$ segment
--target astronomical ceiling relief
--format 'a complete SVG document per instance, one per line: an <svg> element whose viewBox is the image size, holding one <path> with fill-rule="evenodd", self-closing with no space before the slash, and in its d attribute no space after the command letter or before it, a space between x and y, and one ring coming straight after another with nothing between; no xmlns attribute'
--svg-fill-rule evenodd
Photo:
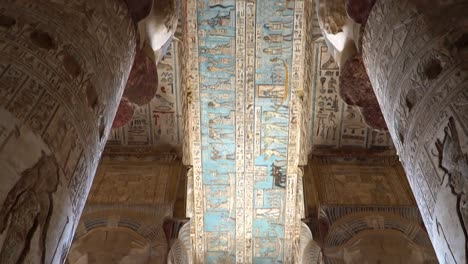
<svg viewBox="0 0 468 264"><path fill-rule="evenodd" d="M193 204L190 212L195 263L294 263L299 235L302 203L302 170L297 167L307 163L307 155L314 148L392 148L388 133L372 129L366 124L358 107L347 105L339 95L340 71L323 40L318 38L320 32L307 36L302 32L306 27L305 18L314 19L315 14L304 14L307 8L314 9L312 1L259 0L254 2L229 0L219 1L191 0L186 2L185 49L177 41L173 42L166 55L157 66L157 72L143 53L139 70L147 72L146 79L139 79L143 74L137 74L127 86L125 94L127 110L112 130L106 148L107 154L138 154L140 149L167 150L180 150L183 141L190 141L190 155L184 154L184 164L193 165L189 186L193 186ZM122 184L126 188L109 187L101 198L105 200L105 193L110 192L119 193L118 197L126 200L127 184ZM164 193L165 184L155 183L146 179L145 187L159 186L158 193ZM147 198L147 193L139 192L131 197ZM99 198L93 191L91 197Z"/></svg>
<svg viewBox="0 0 468 264"><path fill-rule="evenodd" d="M214 263L281 263L286 260L292 261L293 235L296 224L296 200L300 107L298 100L302 71L302 31L303 1L201 1L188 1L189 87L193 94L191 107L193 136L194 208L195 257L197 262Z"/></svg>
<svg viewBox="0 0 468 264"><path fill-rule="evenodd" d="M294 262L294 249L300 226L301 191L298 187L302 179L302 171L298 167L301 147L304 143L317 146L333 148L347 146L366 148L375 147L389 148L392 144L387 132L374 131L366 125L358 107L347 106L339 96L339 69L323 41L316 40L307 47L312 51L304 51L305 39L303 34L304 20L304 1L217 1L193 0L187 2L187 87L191 99L189 103L193 177L193 214L191 219L195 262L211 263L265 263ZM312 53L307 70L312 72L304 87L304 56L306 52ZM307 133L300 133L300 126L305 125L311 130Z"/></svg>

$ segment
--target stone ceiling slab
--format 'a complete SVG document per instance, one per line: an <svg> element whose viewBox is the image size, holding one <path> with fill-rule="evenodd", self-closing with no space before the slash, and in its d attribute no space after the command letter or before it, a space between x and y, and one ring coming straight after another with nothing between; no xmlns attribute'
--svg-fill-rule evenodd
<svg viewBox="0 0 468 264"><path fill-rule="evenodd" d="M303 47L302 34L304 4L302 0L292 1L214 1L194 0L187 3L188 20L189 86L193 95L191 107L194 185L194 225L196 261L208 263L276 263L293 262L293 240L298 223L296 201L298 174L299 127L301 115L299 96L302 88Z"/></svg>

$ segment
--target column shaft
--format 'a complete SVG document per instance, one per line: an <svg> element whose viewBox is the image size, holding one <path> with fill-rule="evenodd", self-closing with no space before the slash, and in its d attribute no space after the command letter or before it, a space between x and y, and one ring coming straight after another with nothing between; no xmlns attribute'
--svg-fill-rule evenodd
<svg viewBox="0 0 468 264"><path fill-rule="evenodd" d="M416 198L428 232L441 263L466 263L468 215L467 201L468 185L468 33L467 25L468 2L464 0L445 1L381 0L375 5L367 22L363 45L364 61L388 127Z"/></svg>
<svg viewBox="0 0 468 264"><path fill-rule="evenodd" d="M2 0L0 6L0 263L63 263L67 253L91 184L133 60L135 45L135 28L124 1L116 0Z"/></svg>

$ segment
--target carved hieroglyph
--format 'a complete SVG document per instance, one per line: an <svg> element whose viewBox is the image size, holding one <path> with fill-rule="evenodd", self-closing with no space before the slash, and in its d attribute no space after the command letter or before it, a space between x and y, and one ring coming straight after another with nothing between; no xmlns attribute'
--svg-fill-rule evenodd
<svg viewBox="0 0 468 264"><path fill-rule="evenodd" d="M124 2L115 0L99 1L49 1L45 0L23 1L4 0L0 8L0 251L0 263L35 263L42 259L43 263L61 263L70 242L82 209L113 119L133 60L135 45L134 27Z"/></svg>
<svg viewBox="0 0 468 264"><path fill-rule="evenodd" d="M304 105L304 112L310 115L308 127L312 127L309 135L310 141L310 148L344 148L348 147L359 148L384 148L392 149L393 147L389 133L385 131L374 130L365 123L363 116L359 107L348 105L344 102L339 93L340 79L340 70L334 60L327 45L322 41L307 43L308 48L306 54L309 67L305 69L306 71L305 87L304 102L313 102L309 105Z"/></svg>
<svg viewBox="0 0 468 264"><path fill-rule="evenodd" d="M183 71L179 68L179 64L178 60L180 56L179 44L176 42L172 42L166 55L159 61L157 73L159 78L152 78L148 77L133 88L133 93L137 93L134 97L140 101L144 95L154 94L148 103L138 105L132 104L134 112L129 114L132 116L122 121L128 121L120 127L112 129L107 142L107 148L127 147L128 149L140 147L144 148L159 147L167 147L167 149L174 149L179 150L184 139L182 138L189 134L182 131L183 123L184 118L181 118L183 105L180 93L182 89L180 85L181 79L184 75ZM157 91L148 91L144 94L140 94L141 84L150 86L152 82L158 82ZM141 77L137 75L137 79Z"/></svg>
<svg viewBox="0 0 468 264"><path fill-rule="evenodd" d="M440 262L445 263L465 263L467 257L466 202L468 171L467 167L468 137L468 89L467 85L468 73L467 67L468 55L466 16L468 9L468 4L465 0L451 1L431 1L430 5L425 1L404 1L390 0L377 2L372 11L367 23L363 45L364 61L392 137L406 172Z"/></svg>
<svg viewBox="0 0 468 264"><path fill-rule="evenodd" d="M190 92L190 119L192 151L194 205L192 218L194 242L193 250L196 263L269 263L278 261L288 263L294 263L294 248L297 243L298 224L297 195L300 131L302 109L303 53L304 1L265 1L215 1L193 0L187 2L187 14L188 88Z"/></svg>

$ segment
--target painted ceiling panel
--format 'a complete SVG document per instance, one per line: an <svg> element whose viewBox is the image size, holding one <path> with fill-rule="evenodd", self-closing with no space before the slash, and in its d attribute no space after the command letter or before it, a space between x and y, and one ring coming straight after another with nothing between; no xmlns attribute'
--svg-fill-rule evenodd
<svg viewBox="0 0 468 264"><path fill-rule="evenodd" d="M188 164L193 165L193 202L192 233L194 237L193 251L198 262L213 263L292 263L294 253L292 249L300 217L301 200L299 160L301 155L306 157L312 147L340 148L345 147L390 147L391 141L387 132L380 132L370 129L365 123L358 108L346 105L338 94L339 70L323 41L302 39L304 0L188 0L186 4L185 51L188 57L179 58L177 43L173 43L168 54L158 66L159 86L156 95L148 105L136 106L135 113L130 123L120 129L113 129L107 145L122 147L158 147L167 146L179 149L184 137L190 137L191 153ZM181 120L182 91L181 79L187 79L188 124L185 128L189 133L183 136L182 127L186 120ZM306 135L299 133L300 127L306 127ZM184 71L185 64L189 69Z"/></svg>
<svg viewBox="0 0 468 264"><path fill-rule="evenodd" d="M307 63L307 70L314 71L310 74L314 79L304 89L309 89L308 94L311 104L305 108L307 115L306 125L310 128L308 152L314 147L329 147L333 148L350 147L370 148L377 147L393 148L388 132L375 130L369 127L364 121L358 107L346 105L338 94L339 80L339 69L328 50L327 46L323 40L319 40L307 45L313 55ZM108 146L171 147L179 150L184 137L182 129L183 124L182 115L181 84L182 75L186 73L181 71L180 58L177 47L179 43L173 42L164 58L158 65L159 84L156 95L149 104L141 106L134 105L134 116L128 124L121 128L112 129L108 142ZM269 97L273 105L282 102L285 92L281 82L285 69L281 60L274 63L269 60L276 58L280 59L289 51L276 48L282 39L282 46L286 48L292 37L290 24L275 24L275 22L268 22L261 16L256 16L258 26L255 30L255 72L257 100L265 102L262 98ZM208 47L201 38L199 50L200 54L206 55L204 67L225 76L220 70L230 73L231 77L208 81L205 85L206 90L218 90L221 94L219 99L234 100L231 89L236 82L235 74L232 73L235 68L236 40L235 33L235 16L228 23L234 23L230 28L217 26L212 28L208 25L221 18L215 18L219 9L221 15L228 9L219 7L212 10L211 20L200 21L210 29L203 32L217 41L211 41ZM258 107L256 111L266 123L288 118L288 110L281 106L277 112L265 111L261 113ZM235 123L235 109L224 114L216 113L210 115L211 121L228 125ZM288 3L289 11L283 10L285 0L274 3L281 11L292 13L293 3ZM208 5L234 6L232 1L211 1ZM228 134L211 130L212 137L220 139L229 138ZM272 8L260 7L270 14L278 12L267 11ZM272 139L266 138L264 144L272 143ZM262 5L262 1L257 1L257 8ZM276 28L284 28L285 33L281 30L272 30ZM310 36L316 39L318 32ZM213 57L220 61L214 64ZM202 99L207 94L201 91ZM259 147L254 154L259 154ZM318 25L316 20L312 25ZM283 105L288 104L288 98ZM257 124L257 131L261 131ZM291 71L290 64L287 69ZM212 107L216 106L214 101Z"/></svg>
<svg viewBox="0 0 468 264"><path fill-rule="evenodd" d="M194 155L194 207L195 251L198 262L215 263L282 263L292 256L292 231L296 217L297 156L297 142L298 120L295 90L299 90L302 71L302 1L263 0L251 1L226 0L222 1L192 0L187 5L189 34L190 86L193 91L192 122L194 137L193 143Z"/></svg>
<svg viewBox="0 0 468 264"><path fill-rule="evenodd" d="M111 132L107 144L110 146L135 146L139 147L160 146L171 147L176 149L180 148L182 141L182 120L180 120L181 112L179 93L179 76L177 47L177 43L173 42L169 48L168 52L158 65L158 70L159 84L156 94L148 104L142 106L134 105L135 110L132 120L126 125L120 128L114 128Z"/></svg>
<svg viewBox="0 0 468 264"><path fill-rule="evenodd" d="M336 148L351 147L371 148L376 147L393 148L392 142L388 132L371 129L365 122L358 107L347 105L341 98L338 93L340 69L329 52L327 46L323 40L314 43L310 48L314 50L314 59L316 66L313 70L314 82L312 82L312 87L305 87L305 89L311 89L312 107L310 110L312 121L311 145L315 147L332 147Z"/></svg>
<svg viewBox="0 0 468 264"><path fill-rule="evenodd" d="M206 238L206 248L208 252L205 256L206 262L211 263L225 262L231 258L232 240L235 236L235 223L234 198L236 154L235 143L235 113L236 108L235 101L236 92L233 88L235 84L235 21L235 1L227 1L218 4L199 2L200 11L197 13L199 29L199 77L200 89L201 153L204 199L203 225Z"/></svg>

